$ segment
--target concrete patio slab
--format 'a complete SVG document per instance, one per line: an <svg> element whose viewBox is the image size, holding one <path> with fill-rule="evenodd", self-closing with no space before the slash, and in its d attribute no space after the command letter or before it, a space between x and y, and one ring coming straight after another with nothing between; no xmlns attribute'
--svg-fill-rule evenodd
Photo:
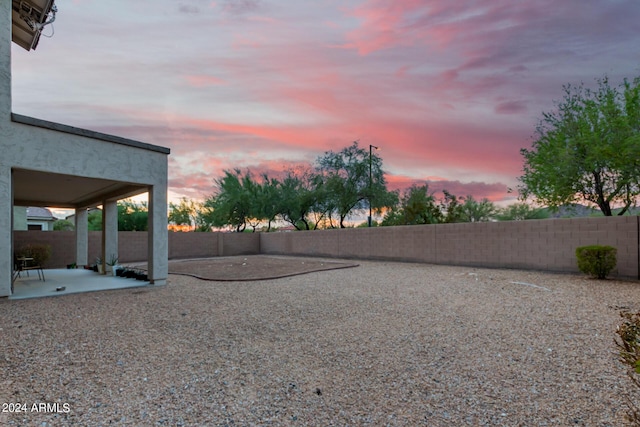
<svg viewBox="0 0 640 427"><path fill-rule="evenodd" d="M66 295L83 292L99 291L147 286L149 282L140 281L107 275L100 275L94 271L82 269L49 269L44 271L45 281L39 280L35 271L30 273L28 278L24 272L14 283L14 292L9 298L10 300ZM64 290L58 291L59 288Z"/></svg>

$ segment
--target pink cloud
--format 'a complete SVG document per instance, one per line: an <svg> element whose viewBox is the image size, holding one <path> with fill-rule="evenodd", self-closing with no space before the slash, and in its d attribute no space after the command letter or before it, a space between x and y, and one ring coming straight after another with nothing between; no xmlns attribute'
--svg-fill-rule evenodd
<svg viewBox="0 0 640 427"><path fill-rule="evenodd" d="M190 86L197 87L204 87L214 85L218 85L225 84L225 81L221 79L214 76L202 75L189 75L184 77Z"/></svg>
<svg viewBox="0 0 640 427"><path fill-rule="evenodd" d="M427 184L431 193L438 197L442 197L443 189L459 197L473 196L477 201L486 198L493 202L499 202L509 198L508 189L507 185L500 183L489 183L473 181L467 183L456 180L443 180L429 178L421 179L398 175L386 175L389 190L397 190L401 192L413 185L422 185Z"/></svg>
<svg viewBox="0 0 640 427"><path fill-rule="evenodd" d="M153 15L157 21L139 22L124 16L125 29L141 27L162 41L161 48L121 51L109 46L114 29L101 26L95 31L102 37L93 53L73 55L81 50L75 42L50 57L39 57L38 63L55 63L55 57L78 57L84 64L97 63L93 72L70 74L83 81L73 89L89 95L75 99L52 71L53 82L41 82L37 66L21 84L20 57L16 55L14 85L34 91L14 98L19 110L41 109L49 119L169 147L179 162L171 162L172 190L194 194L210 185L204 178L237 166L275 173L287 163L311 159L330 149L340 149L354 140L381 146L386 169L406 175L409 183L420 179L450 183L452 192L478 191L500 197L481 180L506 182L521 174L522 160L518 149L527 145L539 112L550 106L565 82L591 79L611 67L627 72L635 51L632 29L638 15L623 2L579 7L579 2L514 2L507 0L464 2L425 0L362 0L349 10L341 2L291 3L284 7L257 0L220 0L214 13L204 16L207 0L183 0L167 8L184 12L165 21L161 15ZM177 35L189 37L189 49L168 50L166 42ZM106 95L98 90L104 80L110 82ZM72 61L62 61L63 71L73 70ZM282 152L290 153L288 160L278 164ZM151 64L156 78L148 79ZM38 55L47 53L44 43ZM618 48L632 54L616 54ZM135 54L147 55L140 61Z"/></svg>
<svg viewBox="0 0 640 427"><path fill-rule="evenodd" d="M331 149L339 149L359 138L363 147L370 143L381 146L385 166L393 170L404 167L416 169L432 170L437 167L440 172L448 167L458 170L475 170L479 173L503 174L515 178L520 172L522 161L519 154L519 147L526 143L528 134L523 135L505 125L495 129L463 122L455 124L440 121L437 115L420 123L403 117L380 119L367 109L366 102L376 101L335 97L299 90L286 89L285 93L300 103L315 104L315 108L330 111L342 119L329 127L319 124L296 125L278 124L271 126L227 123L220 121L199 119L171 114L171 127L162 126L162 117L151 115L130 113L136 125L102 129L107 132L123 135L172 148L172 156L185 156L193 161L190 167L195 170L205 170L212 174L220 173L224 169L255 164L264 154L277 150L294 150L308 153L305 157L312 159ZM243 152L242 162L232 153ZM408 107L398 104L397 110L402 111ZM186 172L172 169L173 174ZM309 101L305 101L307 95L311 97Z"/></svg>
<svg viewBox="0 0 640 427"><path fill-rule="evenodd" d="M494 111L499 114L518 114L523 113L527 111L527 107L525 102L521 101L504 101L506 102L501 102L495 106Z"/></svg>
<svg viewBox="0 0 640 427"><path fill-rule="evenodd" d="M361 55L365 55L400 44L412 44L414 40L404 26L405 15L416 11L424 7L421 1L415 0L397 0L393 2L386 2L378 0L369 0L351 13L362 22L362 26L346 34L347 42L343 47L356 49Z"/></svg>

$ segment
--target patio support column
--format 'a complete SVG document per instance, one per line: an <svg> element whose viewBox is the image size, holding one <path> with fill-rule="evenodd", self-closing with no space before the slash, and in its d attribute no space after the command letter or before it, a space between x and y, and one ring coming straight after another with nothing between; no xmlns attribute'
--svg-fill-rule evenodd
<svg viewBox="0 0 640 427"><path fill-rule="evenodd" d="M12 234L13 230L13 208L12 175L11 169L12 164L8 163L7 156L1 155L0 161L0 297L11 295L11 287L13 256ZM11 21L11 1L0 1L0 149L3 153L8 150L12 141L10 137L11 133Z"/></svg>
<svg viewBox="0 0 640 427"><path fill-rule="evenodd" d="M118 257L118 222L117 201L108 201L103 204L104 216L105 221L103 225L104 247L104 263L109 262L113 256Z"/></svg>
<svg viewBox="0 0 640 427"><path fill-rule="evenodd" d="M166 185L149 186L148 199L149 203L148 222L148 270L150 282L156 285L165 285L168 274L168 246L167 213L167 189Z"/></svg>
<svg viewBox="0 0 640 427"><path fill-rule="evenodd" d="M88 210L86 209L75 209L75 222L76 244L76 264L80 267L88 264Z"/></svg>
<svg viewBox="0 0 640 427"><path fill-rule="evenodd" d="M12 26L12 6L10 1L0 1L0 127L2 127L2 136L5 137L11 120L11 48Z"/></svg>
<svg viewBox="0 0 640 427"><path fill-rule="evenodd" d="M13 229L12 202L12 184L11 169L2 163L0 158L0 248L2 248L0 259L0 297L11 295L11 289L13 254L12 233Z"/></svg>

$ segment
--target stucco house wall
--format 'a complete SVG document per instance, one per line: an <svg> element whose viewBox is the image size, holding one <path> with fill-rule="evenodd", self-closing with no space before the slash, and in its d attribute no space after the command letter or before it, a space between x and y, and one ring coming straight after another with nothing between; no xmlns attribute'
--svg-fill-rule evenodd
<svg viewBox="0 0 640 427"><path fill-rule="evenodd" d="M165 282L168 274L167 213L168 149L130 140L13 114L11 110L11 2L3 0L0 4L0 153L0 258L0 296L7 296L11 294L14 181L12 177L16 170L26 171L23 176L38 172L50 174L59 174L84 179L112 180L116 182L134 186L142 191L147 190L149 195L149 210L148 257L151 283L161 284ZM117 214L115 202L120 194L114 194L94 203L105 205L105 231L102 250L108 253L117 252ZM76 214L81 213L76 229L78 236L76 257L79 264L86 263L88 248L88 239L86 231L86 208L91 206L76 206Z"/></svg>
<svg viewBox="0 0 640 427"><path fill-rule="evenodd" d="M20 206L14 206L13 211L13 226L14 230L26 230L28 229L26 213L26 207Z"/></svg>

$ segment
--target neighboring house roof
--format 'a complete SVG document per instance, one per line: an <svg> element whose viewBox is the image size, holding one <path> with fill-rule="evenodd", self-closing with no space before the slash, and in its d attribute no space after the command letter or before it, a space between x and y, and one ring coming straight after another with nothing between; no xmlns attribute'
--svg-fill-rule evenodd
<svg viewBox="0 0 640 427"><path fill-rule="evenodd" d="M57 219L53 215L49 209L40 207L28 207L26 217L27 215L27 220L38 220L53 221Z"/></svg>

